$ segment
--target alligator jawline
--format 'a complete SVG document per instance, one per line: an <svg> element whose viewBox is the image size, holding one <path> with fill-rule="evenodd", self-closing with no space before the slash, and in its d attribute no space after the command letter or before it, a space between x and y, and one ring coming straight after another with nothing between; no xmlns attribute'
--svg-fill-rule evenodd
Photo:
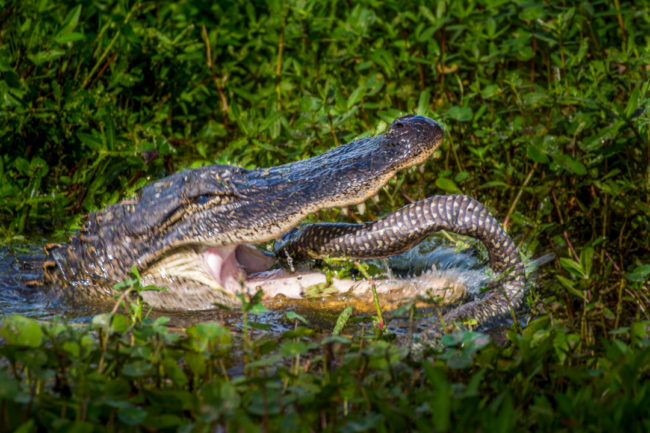
<svg viewBox="0 0 650 433"><path fill-rule="evenodd" d="M236 294L244 292L252 295L259 289L263 290L265 298L282 297L294 299L321 297L339 294L347 294L346 299L352 297L362 300L370 300L372 284L378 293L390 297L385 301L399 303L405 300L410 300L419 295L449 304L467 296L467 289L454 272L429 271L411 278L376 280L356 280L332 278L328 279L324 273L316 271L291 272L283 268L271 269L276 260L254 246L244 244L221 247L216 247L197 245L181 248L164 257L153 266L142 273L143 283L164 286L168 283L175 289L169 294L177 299L174 310L180 306L185 310L207 310L215 307L214 292L229 296L216 304L232 305L237 303ZM157 309L170 310L165 302L165 293L143 292L143 299ZM182 297L183 305L178 303Z"/></svg>

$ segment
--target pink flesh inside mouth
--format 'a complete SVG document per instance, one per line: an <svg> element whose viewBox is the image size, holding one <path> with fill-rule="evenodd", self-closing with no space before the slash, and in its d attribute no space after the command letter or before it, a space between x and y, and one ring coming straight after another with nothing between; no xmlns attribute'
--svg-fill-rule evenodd
<svg viewBox="0 0 650 433"><path fill-rule="evenodd" d="M202 254L204 266L208 272L217 282L223 288L232 293L239 293L245 290L245 283L248 275L251 274L265 271L271 268L275 261L273 257L268 255L252 246L243 244L218 247L211 247L204 250Z"/></svg>
<svg viewBox="0 0 650 433"><path fill-rule="evenodd" d="M209 247L201 252L204 270L210 275L221 288L233 294L246 293L253 294L262 288L265 298L272 298L280 294L287 298L300 299L316 296L320 297L328 295L319 295L317 287L324 285L332 293L348 293L356 297L368 296L373 286L378 294L390 295L399 299L412 298L417 295L429 291L447 302L454 302L464 297L467 293L466 283L462 281L458 273L442 271L430 270L418 277L402 279L391 278L373 281L369 280L339 279L335 277L329 281L324 273L317 271L301 271L295 272L280 268L271 269L275 262L274 257L250 245L243 244L220 247ZM202 302L197 309L205 309L206 305Z"/></svg>

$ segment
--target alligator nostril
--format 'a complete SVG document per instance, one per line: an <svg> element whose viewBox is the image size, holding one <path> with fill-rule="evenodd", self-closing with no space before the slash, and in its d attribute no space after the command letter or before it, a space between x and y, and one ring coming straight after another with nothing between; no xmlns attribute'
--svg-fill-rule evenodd
<svg viewBox="0 0 650 433"><path fill-rule="evenodd" d="M402 122L398 122L394 124L394 127L397 128L403 128L405 126Z"/></svg>

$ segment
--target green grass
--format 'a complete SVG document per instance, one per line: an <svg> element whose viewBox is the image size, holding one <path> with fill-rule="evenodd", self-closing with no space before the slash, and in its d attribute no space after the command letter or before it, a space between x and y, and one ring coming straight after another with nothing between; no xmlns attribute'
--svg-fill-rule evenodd
<svg viewBox="0 0 650 433"><path fill-rule="evenodd" d="M444 123L447 135L438 158L427 162L423 171L403 172L368 211L381 216L407 202L442 192L460 192L476 197L498 215L528 258L554 252L557 259L545 267L526 299L532 322L519 334L511 330L504 346L487 345L475 334L450 337L420 360L406 355L403 345L385 337L324 337L306 323L276 339L262 333L236 335L214 324L196 325L180 335L164 328L164 319L142 323L129 316L100 316L86 330L14 317L4 319L0 352L0 431L91 431L212 430L223 423L230 430L449 430L648 431L650 264L650 2L539 2L481 1L395 2L242 2L56 2L44 0L0 2L0 237L5 245L45 237L61 240L78 225L81 216L127 196L146 183L179 170L217 162L251 167L268 166L314 155L360 135L378 133L399 114L416 111ZM334 209L317 214L316 219L346 219Z"/></svg>

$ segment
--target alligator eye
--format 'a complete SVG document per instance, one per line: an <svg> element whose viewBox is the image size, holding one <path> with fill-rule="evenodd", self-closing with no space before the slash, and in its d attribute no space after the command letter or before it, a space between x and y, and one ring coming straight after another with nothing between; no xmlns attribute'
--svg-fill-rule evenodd
<svg viewBox="0 0 650 433"><path fill-rule="evenodd" d="M202 205L205 204L210 201L213 196L206 194L201 194L203 195L193 197L193 203L198 205Z"/></svg>

